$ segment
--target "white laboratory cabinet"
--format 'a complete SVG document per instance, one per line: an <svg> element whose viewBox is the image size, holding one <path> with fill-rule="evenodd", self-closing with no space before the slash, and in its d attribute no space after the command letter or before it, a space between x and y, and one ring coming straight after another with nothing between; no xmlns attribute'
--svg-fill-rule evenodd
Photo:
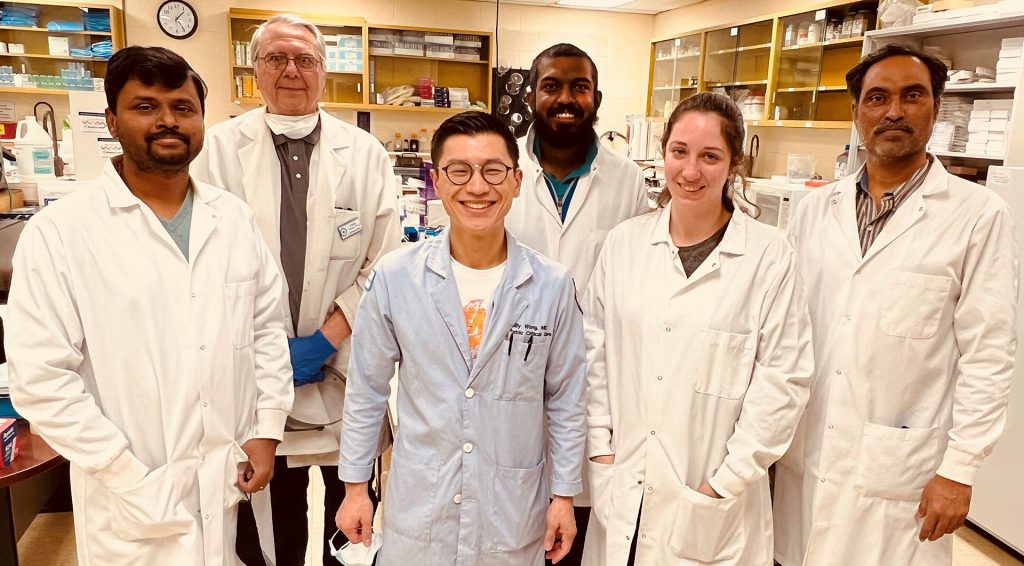
<svg viewBox="0 0 1024 566"><path fill-rule="evenodd" d="M1024 423L1024 307L1018 295L1018 340L1014 381L1008 411L1008 418L1004 432L990 457L986 459L975 480L972 503L969 518L972 522L1019 552L1024 553L1024 521L1020 518L1024 505ZM1013 210L1016 228L1016 240L1019 252L1024 253L1024 167L1012 167L992 166L989 170L987 186L1007 201Z"/></svg>

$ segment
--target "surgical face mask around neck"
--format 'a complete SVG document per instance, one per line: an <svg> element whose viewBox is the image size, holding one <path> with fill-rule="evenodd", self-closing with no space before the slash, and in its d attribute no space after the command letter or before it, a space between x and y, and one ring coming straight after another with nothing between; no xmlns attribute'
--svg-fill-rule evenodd
<svg viewBox="0 0 1024 566"><path fill-rule="evenodd" d="M349 540L338 549L335 545L335 539L339 537L344 539L339 530L333 535L329 541L332 556L345 566L372 566L375 557L382 544L382 534L375 531L372 535L371 545L368 547L363 544L352 544Z"/></svg>
<svg viewBox="0 0 1024 566"><path fill-rule="evenodd" d="M319 120L319 113L315 112L311 114L302 116L291 116L272 114L268 112L265 116L265 120L268 126L274 134L283 135L291 139L302 139L314 130Z"/></svg>

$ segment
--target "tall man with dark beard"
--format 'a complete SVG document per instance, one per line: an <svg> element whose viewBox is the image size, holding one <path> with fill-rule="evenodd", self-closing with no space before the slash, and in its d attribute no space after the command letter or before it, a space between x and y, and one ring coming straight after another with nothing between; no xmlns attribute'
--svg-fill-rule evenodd
<svg viewBox="0 0 1024 566"><path fill-rule="evenodd" d="M630 160L601 146L594 128L602 97L598 87L598 70L590 56L574 45L563 43L546 48L532 62L527 101L534 113L535 120L526 136L519 140L523 176L520 198L516 199L506 220L506 227L523 244L568 267L578 290L586 287L608 231L622 221L648 211L649 206L640 169ZM573 498L578 532L570 554L560 564L578 565L581 561L590 515L589 473L584 473L584 492Z"/></svg>

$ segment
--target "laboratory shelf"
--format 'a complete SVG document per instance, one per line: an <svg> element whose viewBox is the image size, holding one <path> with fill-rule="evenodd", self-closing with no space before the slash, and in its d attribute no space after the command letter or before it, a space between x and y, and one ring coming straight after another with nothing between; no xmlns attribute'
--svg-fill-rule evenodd
<svg viewBox="0 0 1024 566"><path fill-rule="evenodd" d="M108 37L112 36L112 32L90 31L75 31L49 30L45 28L21 26L10 26L0 25L0 31L20 31L42 33L64 35L75 35L98 36Z"/></svg>

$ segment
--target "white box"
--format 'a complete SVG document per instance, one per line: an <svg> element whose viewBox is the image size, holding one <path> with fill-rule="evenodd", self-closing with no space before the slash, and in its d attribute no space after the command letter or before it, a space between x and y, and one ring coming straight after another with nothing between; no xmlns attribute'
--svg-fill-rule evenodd
<svg viewBox="0 0 1024 566"><path fill-rule="evenodd" d="M987 130L991 132L991 131L1000 132L1004 132L1008 129L1009 124L1008 120L1004 119L994 119L989 121Z"/></svg>
<svg viewBox="0 0 1024 566"><path fill-rule="evenodd" d="M1001 39L1001 47L1016 46L1024 46L1024 37L1010 37Z"/></svg>
<svg viewBox="0 0 1024 566"><path fill-rule="evenodd" d="M1007 136L1007 132L986 132L987 138L990 141L1001 141L1005 142Z"/></svg>
<svg viewBox="0 0 1024 566"><path fill-rule="evenodd" d="M990 119L1008 119L1010 114L1009 110L991 110L990 113Z"/></svg>
<svg viewBox="0 0 1024 566"><path fill-rule="evenodd" d="M983 119L987 120L987 119L991 118L991 111L985 110L972 110L970 114L970 118L973 122L973 120Z"/></svg>
<svg viewBox="0 0 1024 566"><path fill-rule="evenodd" d="M8 43L8 52L12 54L24 54L25 52L24 44L20 43Z"/></svg>
<svg viewBox="0 0 1024 566"><path fill-rule="evenodd" d="M987 142L991 140L990 133L986 131L978 131L976 132L970 132L968 143Z"/></svg>
<svg viewBox="0 0 1024 566"><path fill-rule="evenodd" d="M66 37L58 37L50 36L48 38L49 54L55 56L70 56L69 45L69 39Z"/></svg>
<svg viewBox="0 0 1024 566"><path fill-rule="evenodd" d="M989 120L976 120L972 119L968 124L968 131L970 132L989 131Z"/></svg>

